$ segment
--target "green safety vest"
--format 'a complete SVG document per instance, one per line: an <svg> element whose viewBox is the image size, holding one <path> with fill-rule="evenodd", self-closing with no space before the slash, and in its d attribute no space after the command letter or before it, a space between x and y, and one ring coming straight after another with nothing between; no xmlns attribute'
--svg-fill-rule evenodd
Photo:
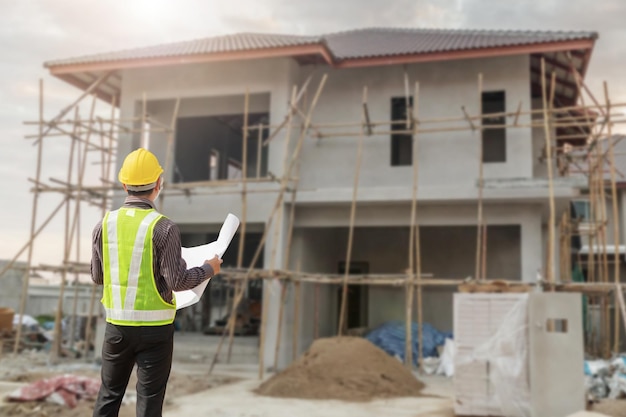
<svg viewBox="0 0 626 417"><path fill-rule="evenodd" d="M106 311L106 321L113 324L131 326L154 326L170 324L174 321L176 310L175 300L171 303L166 302L158 292L154 278L153 263L153 243L152 239L154 226L163 215L152 209L123 208L106 214L102 223L104 287L102 303Z"/></svg>

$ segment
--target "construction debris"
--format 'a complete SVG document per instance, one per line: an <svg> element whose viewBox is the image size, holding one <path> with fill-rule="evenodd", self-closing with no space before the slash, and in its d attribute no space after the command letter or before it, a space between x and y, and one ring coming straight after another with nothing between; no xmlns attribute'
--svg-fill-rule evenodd
<svg viewBox="0 0 626 417"><path fill-rule="evenodd" d="M589 414L589 417L597 416L599 417L603 416L610 417L626 417L626 400L604 400L592 406L593 414Z"/></svg>
<svg viewBox="0 0 626 417"><path fill-rule="evenodd" d="M256 392L265 396L317 399L335 399L349 401L367 401L377 398L419 396L424 385L396 359L394 359L365 339L350 337L336 337L316 340L308 351L284 371L275 375L261 385Z"/></svg>
<svg viewBox="0 0 626 417"><path fill-rule="evenodd" d="M386 323L371 331L365 338L392 356L399 358L403 363L405 360L406 327L401 321L392 321ZM446 338L452 338L452 333L447 333L439 331L429 323L424 323L421 328L422 332L422 342L421 351L424 358L439 357L438 349L444 345ZM418 364L418 360L420 345L418 334L418 324L413 322L411 328L412 364Z"/></svg>
<svg viewBox="0 0 626 417"><path fill-rule="evenodd" d="M611 361L598 360L590 361L585 361L585 380L588 397L593 401L597 401L604 398L615 399L626 398L626 355L622 355Z"/></svg>
<svg viewBox="0 0 626 417"><path fill-rule="evenodd" d="M94 399L97 394L100 387L100 382L98 379L73 375L62 375L36 381L11 393L8 398L11 401L41 401L45 400L51 402L71 408L75 408L79 400L84 399Z"/></svg>

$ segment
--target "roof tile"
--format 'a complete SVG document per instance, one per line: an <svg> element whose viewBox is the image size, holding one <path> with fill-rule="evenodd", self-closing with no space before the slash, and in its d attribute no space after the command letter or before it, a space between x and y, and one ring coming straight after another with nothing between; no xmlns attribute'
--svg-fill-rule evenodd
<svg viewBox="0 0 626 417"><path fill-rule="evenodd" d="M591 39L597 39L597 32L518 31L458 30L438 29L416 29L368 28L316 36L307 36L272 34L242 33L146 47L45 62L46 67L155 58L177 57L225 52L245 51L317 44L325 44L333 58L338 61L350 59L416 54L537 44L552 42Z"/></svg>

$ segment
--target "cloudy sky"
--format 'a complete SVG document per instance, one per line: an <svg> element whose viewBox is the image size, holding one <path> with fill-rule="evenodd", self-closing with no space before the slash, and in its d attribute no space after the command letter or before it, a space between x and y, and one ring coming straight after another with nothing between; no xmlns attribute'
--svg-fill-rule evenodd
<svg viewBox="0 0 626 417"><path fill-rule="evenodd" d="M626 0L596 0L591 4L585 0L239 0L0 0L0 114L0 139L3 145L0 155L0 219L0 259L11 258L28 239L32 199L27 178L35 176L36 149L23 135L36 133L36 129L22 122L38 118L38 79L43 78L45 86L45 117L51 118L81 92L47 75L42 66L43 61L87 54L244 31L254 32L306 34L312 35L369 26L449 28L557 30L591 30L599 32L600 37L593 55L587 79L593 90L600 94L602 81L608 80L614 102L626 102L626 23ZM36 246L35 262L58 263L62 252L62 220L48 227ZM65 147L68 141L46 142L43 178L63 178L66 172ZM81 226L84 244L80 246L83 259L89 259L89 232L99 214L91 212ZM46 196L40 200L40 221L44 219L58 200L58 196Z"/></svg>

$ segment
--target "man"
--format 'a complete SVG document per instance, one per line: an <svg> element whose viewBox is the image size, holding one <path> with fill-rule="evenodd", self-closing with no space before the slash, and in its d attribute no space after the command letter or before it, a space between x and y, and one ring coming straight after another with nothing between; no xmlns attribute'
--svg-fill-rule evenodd
<svg viewBox="0 0 626 417"><path fill-rule="evenodd" d="M166 388L172 361L174 325L176 307L173 291L188 290L220 272L221 261L217 256L200 267L188 269L181 255L181 239L179 229L173 222L156 211L154 203L163 187L162 169L157 159L151 152L141 148L132 152L125 158L118 177L128 195L122 207L106 214L94 229L91 268L92 280L99 285L104 285L102 303L106 311L106 327L102 353L102 383L93 413L94 417L117 417L133 366L137 364L137 417L161 417Z"/></svg>

